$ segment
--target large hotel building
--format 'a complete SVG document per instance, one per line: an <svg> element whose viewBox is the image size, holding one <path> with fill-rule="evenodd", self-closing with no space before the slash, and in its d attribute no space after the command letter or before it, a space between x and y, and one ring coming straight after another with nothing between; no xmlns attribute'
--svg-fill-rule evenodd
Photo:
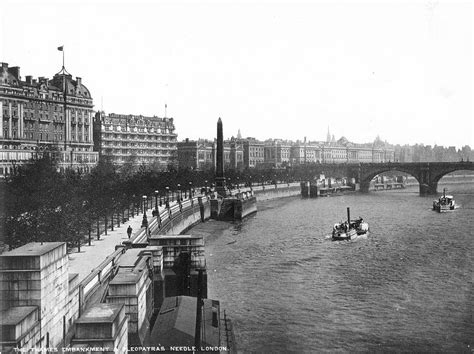
<svg viewBox="0 0 474 354"><path fill-rule="evenodd" d="M98 155L93 149L92 119L93 115L93 100L88 89L84 85L80 77L74 78L63 69L51 79L43 77L34 80L32 76L27 76L22 80L19 67L9 67L7 63L1 63L0 74L0 177L7 175L17 166L45 152L52 153L61 170L71 167L85 171L89 171L98 161Z"/></svg>
<svg viewBox="0 0 474 354"><path fill-rule="evenodd" d="M119 166L128 163L135 165L146 165L153 169L163 170L171 166L201 170L215 168L215 142L204 140L178 142L173 118L151 116L93 113L93 99L80 77L73 78L64 68L51 79L40 77L36 79L29 75L22 80L19 67L9 67L7 63L1 63L0 74L0 177L7 175L17 166L45 153L51 153L61 170L72 167L86 172L97 164L99 158L107 158ZM239 135L226 141L224 145L224 161L226 168L234 169L280 167L312 163L338 163L395 161L395 148L377 138L373 143L355 144L342 137L337 142L328 132L327 140L323 142L296 142L272 139L263 142L253 138L242 139Z"/></svg>
<svg viewBox="0 0 474 354"><path fill-rule="evenodd" d="M128 162L134 165L147 165L153 169L164 170L170 165L176 166L177 157L176 152L177 138L173 118L148 117L140 115L106 114L103 112L97 112L94 121L94 148L99 154L100 158L110 158L115 165L122 165Z"/></svg>

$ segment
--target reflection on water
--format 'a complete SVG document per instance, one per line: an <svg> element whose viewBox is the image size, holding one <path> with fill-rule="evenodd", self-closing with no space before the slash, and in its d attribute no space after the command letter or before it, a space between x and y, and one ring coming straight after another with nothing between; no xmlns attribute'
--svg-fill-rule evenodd
<svg viewBox="0 0 474 354"><path fill-rule="evenodd" d="M230 224L212 221L193 229L191 234L205 234L210 298L219 299L234 322L238 346L243 352L292 353L327 351L468 351L473 345L474 322L474 249L472 211L474 207L474 186L453 185L448 188L462 207L454 212L439 214L431 210L433 197L419 197L417 187L404 190L353 194L332 198L306 199L293 198L263 203L259 203L259 212L242 223ZM365 240L332 242L328 237L333 223L345 218L348 205L354 217L361 216L370 223L371 233Z"/></svg>

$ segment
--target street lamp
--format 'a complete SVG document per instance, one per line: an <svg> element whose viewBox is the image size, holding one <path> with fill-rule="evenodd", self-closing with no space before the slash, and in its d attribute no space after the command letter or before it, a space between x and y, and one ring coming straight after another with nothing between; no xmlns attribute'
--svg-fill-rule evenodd
<svg viewBox="0 0 474 354"><path fill-rule="evenodd" d="M132 197L132 218L134 217L135 211L135 194L133 194Z"/></svg>
<svg viewBox="0 0 474 354"><path fill-rule="evenodd" d="M146 209L145 204L147 200L147 196L145 195L143 195L143 218L141 227L148 227L148 223L146 213Z"/></svg>
<svg viewBox="0 0 474 354"><path fill-rule="evenodd" d="M193 195L192 194L192 182L189 182L189 199L192 199Z"/></svg>
<svg viewBox="0 0 474 354"><path fill-rule="evenodd" d="M178 190L177 196L178 194L178 201L181 201L181 186L178 182L177 186Z"/></svg>
<svg viewBox="0 0 474 354"><path fill-rule="evenodd" d="M208 189L207 184L208 184L208 180L205 180L205 195L209 194L208 193Z"/></svg>
<svg viewBox="0 0 474 354"><path fill-rule="evenodd" d="M155 190L155 212L157 216L159 214L158 207L158 199L159 191L157 190Z"/></svg>
<svg viewBox="0 0 474 354"><path fill-rule="evenodd" d="M169 202L169 187L167 186L165 187L166 191L166 206L169 210L170 207Z"/></svg>

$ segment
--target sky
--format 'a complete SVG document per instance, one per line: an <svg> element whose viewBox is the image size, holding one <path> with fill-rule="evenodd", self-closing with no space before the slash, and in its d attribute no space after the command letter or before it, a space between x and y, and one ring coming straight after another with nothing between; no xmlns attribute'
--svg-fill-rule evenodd
<svg viewBox="0 0 474 354"><path fill-rule="evenodd" d="M62 54L56 47L63 45L66 69L75 77L79 76L91 92L96 109L111 113L165 116L174 118L178 140L216 137L216 120L222 117L225 139L237 135L239 128L243 137L321 140L325 140L328 130L338 139L343 136L356 143L373 142L377 136L392 144L414 144L474 147L473 98L473 6L470 1L301 1L143 1L0 1L0 61L20 67L23 80L26 75L51 77L62 68Z"/></svg>

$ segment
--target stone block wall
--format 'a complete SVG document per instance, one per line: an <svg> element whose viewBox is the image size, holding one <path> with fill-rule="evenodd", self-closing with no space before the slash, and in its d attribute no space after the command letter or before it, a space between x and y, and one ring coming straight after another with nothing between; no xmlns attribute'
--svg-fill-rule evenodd
<svg viewBox="0 0 474 354"><path fill-rule="evenodd" d="M128 327L128 331L132 338L138 338L139 343L130 343L134 345L142 345L147 331L150 325L149 320L153 310L152 295L153 297L152 282L149 276L147 269L143 269L140 271L136 270L130 271L121 270L109 284L109 291L105 301L110 304L123 304L125 307L125 312L129 318Z"/></svg>
<svg viewBox="0 0 474 354"><path fill-rule="evenodd" d="M101 303L91 306L76 322L76 327L75 336L71 342L71 348L91 348L88 353L123 353L127 352L128 344L128 319L125 312L125 308L123 304L110 304ZM93 348L101 348L101 350L94 350Z"/></svg>
<svg viewBox="0 0 474 354"><path fill-rule="evenodd" d="M57 242L48 243L31 243L0 255L0 309L6 309L21 306L38 306L38 317L40 322L42 335L39 345L43 347L60 347L63 343L66 323L65 318L69 294L68 287L68 262L65 243Z"/></svg>
<svg viewBox="0 0 474 354"><path fill-rule="evenodd" d="M0 350L6 352L14 348L33 348L38 346L41 338L41 333L38 315L38 307L34 306L22 306L20 307L14 307L0 312Z"/></svg>

